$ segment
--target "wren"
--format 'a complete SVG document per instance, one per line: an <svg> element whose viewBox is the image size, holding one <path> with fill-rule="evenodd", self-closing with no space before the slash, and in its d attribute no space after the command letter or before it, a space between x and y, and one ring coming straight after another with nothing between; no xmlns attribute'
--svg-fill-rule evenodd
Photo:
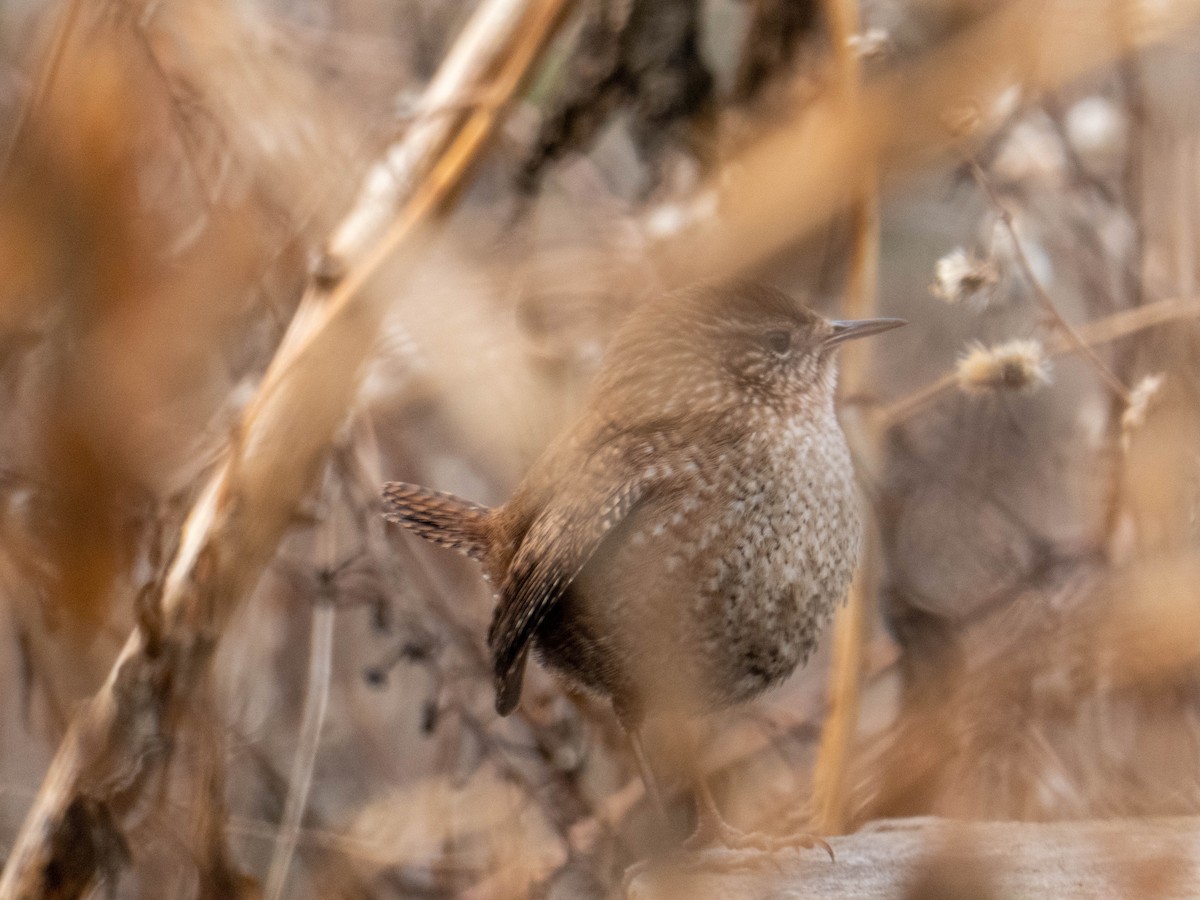
<svg viewBox="0 0 1200 900"><path fill-rule="evenodd" d="M648 777L637 732L645 716L664 712L703 713L744 702L784 679L809 658L832 611L846 596L862 538L852 462L834 408L837 345L904 324L900 319L829 321L773 288L741 281L695 286L648 301L633 311L611 341L583 413L537 460L507 503L493 509L414 485L392 482L384 486L385 517L435 543L478 559L499 597L488 636L500 715L517 707L528 651L570 684L610 699Z"/></svg>

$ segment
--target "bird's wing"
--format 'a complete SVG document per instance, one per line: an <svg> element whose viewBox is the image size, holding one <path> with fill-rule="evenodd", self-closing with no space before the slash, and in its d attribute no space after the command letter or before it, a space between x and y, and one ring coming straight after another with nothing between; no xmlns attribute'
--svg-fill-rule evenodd
<svg viewBox="0 0 1200 900"><path fill-rule="evenodd" d="M500 599L488 634L497 692L496 708L502 716L512 712L519 700L522 677L530 640L549 610L559 601L608 534L646 500L669 486L672 474L654 460L661 458L656 441L645 437L609 443L591 456L587 463L556 486L555 494L528 530L501 587Z"/></svg>

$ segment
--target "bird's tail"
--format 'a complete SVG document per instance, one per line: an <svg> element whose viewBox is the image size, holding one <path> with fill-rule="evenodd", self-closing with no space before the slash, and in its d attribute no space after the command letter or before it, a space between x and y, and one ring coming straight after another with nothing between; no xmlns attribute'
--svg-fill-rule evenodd
<svg viewBox="0 0 1200 900"><path fill-rule="evenodd" d="M488 549L490 508L469 502L453 495L402 482L388 482L383 487L384 515L387 520L400 525L437 545L457 550L475 559L482 559Z"/></svg>

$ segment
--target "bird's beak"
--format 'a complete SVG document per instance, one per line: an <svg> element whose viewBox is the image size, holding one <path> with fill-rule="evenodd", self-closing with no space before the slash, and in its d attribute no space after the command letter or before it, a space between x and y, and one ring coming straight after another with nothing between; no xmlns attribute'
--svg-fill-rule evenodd
<svg viewBox="0 0 1200 900"><path fill-rule="evenodd" d="M823 343L826 348L848 340L860 338L884 332L906 324L906 320L898 318L875 318L860 320L836 320L831 322L832 332Z"/></svg>

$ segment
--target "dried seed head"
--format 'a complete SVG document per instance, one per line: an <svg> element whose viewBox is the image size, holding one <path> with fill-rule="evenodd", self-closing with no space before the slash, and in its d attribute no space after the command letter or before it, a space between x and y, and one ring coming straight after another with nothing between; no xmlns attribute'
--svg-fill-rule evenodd
<svg viewBox="0 0 1200 900"><path fill-rule="evenodd" d="M1145 375L1131 391L1129 402L1121 418L1121 436L1123 449L1128 450L1132 434L1144 424L1148 413L1157 399L1165 378L1162 373Z"/></svg>
<svg viewBox="0 0 1200 900"><path fill-rule="evenodd" d="M960 246L939 259L935 266L935 279L931 287L932 294L950 304L972 301L986 303L991 297L999 278L999 270L992 259L981 260L976 258Z"/></svg>
<svg viewBox="0 0 1200 900"><path fill-rule="evenodd" d="M880 28L872 27L861 33L850 36L847 40L847 45L863 60L883 58L891 54L893 50L892 39L888 32Z"/></svg>
<svg viewBox="0 0 1200 900"><path fill-rule="evenodd" d="M1050 383L1050 367L1040 342L1032 339L1019 339L988 347L977 343L970 346L957 363L957 377L960 388L966 393L976 393L996 391L1031 391Z"/></svg>

